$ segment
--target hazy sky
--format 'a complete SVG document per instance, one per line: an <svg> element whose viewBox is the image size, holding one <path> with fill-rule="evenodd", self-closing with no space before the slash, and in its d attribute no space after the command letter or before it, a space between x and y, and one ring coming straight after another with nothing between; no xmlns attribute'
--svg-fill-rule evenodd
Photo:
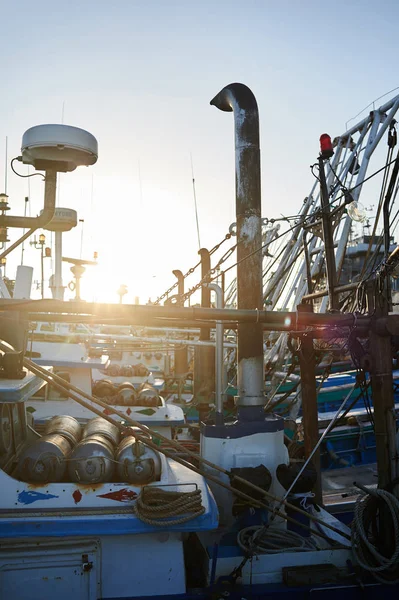
<svg viewBox="0 0 399 600"><path fill-rule="evenodd" d="M209 106L209 101L223 86L236 80L250 86L258 100L261 124L263 215L296 214L312 183L309 166L317 157L319 135L325 131L334 136L344 132L346 122L377 97L399 85L397 27L399 10L397 2L338 0L329 4L317 1L221 0L134 0L49 2L45 1L9 3L0 2L2 34L0 113L0 181L3 188L6 135L9 158L19 155L22 133L35 124L62 122L81 127L96 135L100 147L97 166L60 176L59 205L76 209L84 222L84 255L90 259L94 250L99 252L98 276L104 289L95 296L116 300L115 291L121 282L129 286L128 301L138 294L143 302L174 281L171 269L185 270L197 261L197 241L192 190L190 153L193 157L202 247L211 247L223 237L234 217L233 116ZM13 214L23 214L24 196L31 195L31 215L38 214L43 202L43 187L38 178L20 179L9 171L7 184ZM80 256L80 232L78 228L64 237L64 255ZM25 263L39 267L39 253L26 246ZM7 264L10 276L21 256L17 250ZM18 168L26 174L26 167L18 163Z"/></svg>

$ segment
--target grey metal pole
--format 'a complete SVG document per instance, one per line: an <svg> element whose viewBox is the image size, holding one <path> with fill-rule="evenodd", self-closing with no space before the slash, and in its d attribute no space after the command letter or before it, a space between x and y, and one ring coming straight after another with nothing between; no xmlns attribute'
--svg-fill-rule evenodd
<svg viewBox="0 0 399 600"><path fill-rule="evenodd" d="M41 298L44 299L44 241L41 245Z"/></svg>
<svg viewBox="0 0 399 600"><path fill-rule="evenodd" d="M187 347L177 348L176 346L174 353L175 362L174 366L174 370L175 376L180 376L185 375L188 371L188 351ZM184 278L183 274L181 270L172 270L173 274L175 275L178 280L178 298L177 302L178 306L182 307L184 306L184 302L183 298L184 294Z"/></svg>
<svg viewBox="0 0 399 600"><path fill-rule="evenodd" d="M334 289L337 287L337 280L335 256L332 226L330 215L329 197L326 180L324 165L324 158L320 155L318 159L319 165L320 189L320 197L322 212L322 225L325 250L325 254L329 303L330 310L339 310L339 299Z"/></svg>
<svg viewBox="0 0 399 600"><path fill-rule="evenodd" d="M54 295L57 300L63 300L64 294L64 290L62 278L62 232L56 230L55 235L55 257L54 280L55 293Z"/></svg>
<svg viewBox="0 0 399 600"><path fill-rule="evenodd" d="M319 437L317 394L315 371L315 357L313 337L312 332L308 335L304 335L301 342L301 350L299 356L300 369L303 419L305 457L313 456L313 461L317 474L317 481L314 489L316 500L319 505L322 501L321 479L320 450L316 450ZM313 313L312 305L302 304L297 306L299 323L303 313Z"/></svg>
<svg viewBox="0 0 399 600"><path fill-rule="evenodd" d="M216 425L223 424L223 356L224 330L223 323L219 320L216 324L216 342L215 365L215 369L216 373L215 382L216 412ZM207 285L209 289L215 292L216 296L216 308L223 308L223 294L222 289L219 285L212 283Z"/></svg>
<svg viewBox="0 0 399 600"><path fill-rule="evenodd" d="M222 89L210 103L221 110L234 113L235 132L236 181L237 262L237 297L239 309L263 309L262 279L261 194L260 169L259 122L258 106L254 95L248 87L239 83L233 83ZM264 391L263 336L262 326L257 322L247 326L238 325L238 396L236 400L239 410L240 418L252 420L264 417L263 410L265 403Z"/></svg>
<svg viewBox="0 0 399 600"><path fill-rule="evenodd" d="M206 347L197 347L194 351L194 394L198 407L200 421L206 422L209 411L209 405L215 391L215 349L210 346ZM211 269L211 261L209 252L206 248L202 248L198 251L201 258L201 279L204 279ZM201 288L201 308L210 308L211 304L210 299L210 288L204 284ZM210 339L210 328L200 328L200 341L206 341Z"/></svg>

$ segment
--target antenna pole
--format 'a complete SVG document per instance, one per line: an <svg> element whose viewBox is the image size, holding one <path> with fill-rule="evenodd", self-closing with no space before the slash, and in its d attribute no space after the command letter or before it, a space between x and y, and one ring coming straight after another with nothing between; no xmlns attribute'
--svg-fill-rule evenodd
<svg viewBox="0 0 399 600"><path fill-rule="evenodd" d="M61 185L61 174L59 174L58 179L58 184L56 192L56 206L60 206ZM65 99L62 104L61 119L61 123L64 124L65 103Z"/></svg>
<svg viewBox="0 0 399 600"><path fill-rule="evenodd" d="M8 174L8 136L6 136L5 139L5 164L4 183L4 193L7 194Z"/></svg>
<svg viewBox="0 0 399 600"><path fill-rule="evenodd" d="M197 204L194 173L193 166L192 154L190 153L191 168L192 174L193 195L194 201L195 210L196 222L197 231L198 245L200 251L201 249L200 237L199 226L198 215Z"/></svg>
<svg viewBox="0 0 399 600"><path fill-rule="evenodd" d="M143 198L142 181L141 174L140 161L138 161L138 171L139 181L140 199L140 205L141 211L143 208Z"/></svg>
<svg viewBox="0 0 399 600"><path fill-rule="evenodd" d="M81 236L80 253L80 259L82 259L83 243L84 225L84 219L79 219L79 221L82 225L81 226Z"/></svg>
<svg viewBox="0 0 399 600"><path fill-rule="evenodd" d="M24 217L26 217L27 211L27 206L29 201L29 197L27 196L25 197L24 208ZM21 265L23 265L24 258L24 254L25 248L24 249L25 242L25 240L22 244L21 251ZM23 236L25 233L25 227L23 230Z"/></svg>
<svg viewBox="0 0 399 600"><path fill-rule="evenodd" d="M337 286L337 280L335 256L332 226L330 215L329 197L325 175L324 162L324 158L320 155L318 159L319 166L320 188L320 199L322 211L322 226L325 251L327 282L330 310L339 310L339 303L337 294L335 293L335 289Z"/></svg>

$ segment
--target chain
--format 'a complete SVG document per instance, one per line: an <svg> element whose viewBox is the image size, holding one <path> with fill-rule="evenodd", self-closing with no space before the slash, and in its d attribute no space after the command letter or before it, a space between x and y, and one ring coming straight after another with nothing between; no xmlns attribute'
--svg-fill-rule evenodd
<svg viewBox="0 0 399 600"><path fill-rule="evenodd" d="M177 280L173 285L160 296L157 299L154 303L154 305L158 305L164 299L169 296L169 294L179 285ZM219 249L223 243L232 237L233 233L227 233L224 238L209 251L209 255L211 255ZM192 267L183 275L183 279L186 279L190 275L202 264L200 260L194 267ZM185 297L190 297L185 294ZM200 285L197 287L201 287Z"/></svg>
<svg viewBox="0 0 399 600"><path fill-rule="evenodd" d="M222 257L215 266L211 269L209 271L198 283L187 291L182 297L182 302L184 302L193 294L205 284L210 282L211 278L225 261L231 256L237 247L238 244L233 245Z"/></svg>
<svg viewBox="0 0 399 600"><path fill-rule="evenodd" d="M178 283L178 281L177 281L160 296L157 299L154 303L154 305L158 305L164 298L168 297L171 292L177 287ZM183 278L185 279L188 275L192 274L201 263L201 261L199 261L196 265L188 270L186 274L184 274Z"/></svg>

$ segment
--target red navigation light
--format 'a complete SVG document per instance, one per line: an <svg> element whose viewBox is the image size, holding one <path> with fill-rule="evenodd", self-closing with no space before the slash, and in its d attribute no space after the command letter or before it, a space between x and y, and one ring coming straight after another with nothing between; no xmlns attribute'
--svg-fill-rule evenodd
<svg viewBox="0 0 399 600"><path fill-rule="evenodd" d="M332 157L334 153L331 138L329 135L324 133L320 137L320 147L321 155L323 159L328 159Z"/></svg>

